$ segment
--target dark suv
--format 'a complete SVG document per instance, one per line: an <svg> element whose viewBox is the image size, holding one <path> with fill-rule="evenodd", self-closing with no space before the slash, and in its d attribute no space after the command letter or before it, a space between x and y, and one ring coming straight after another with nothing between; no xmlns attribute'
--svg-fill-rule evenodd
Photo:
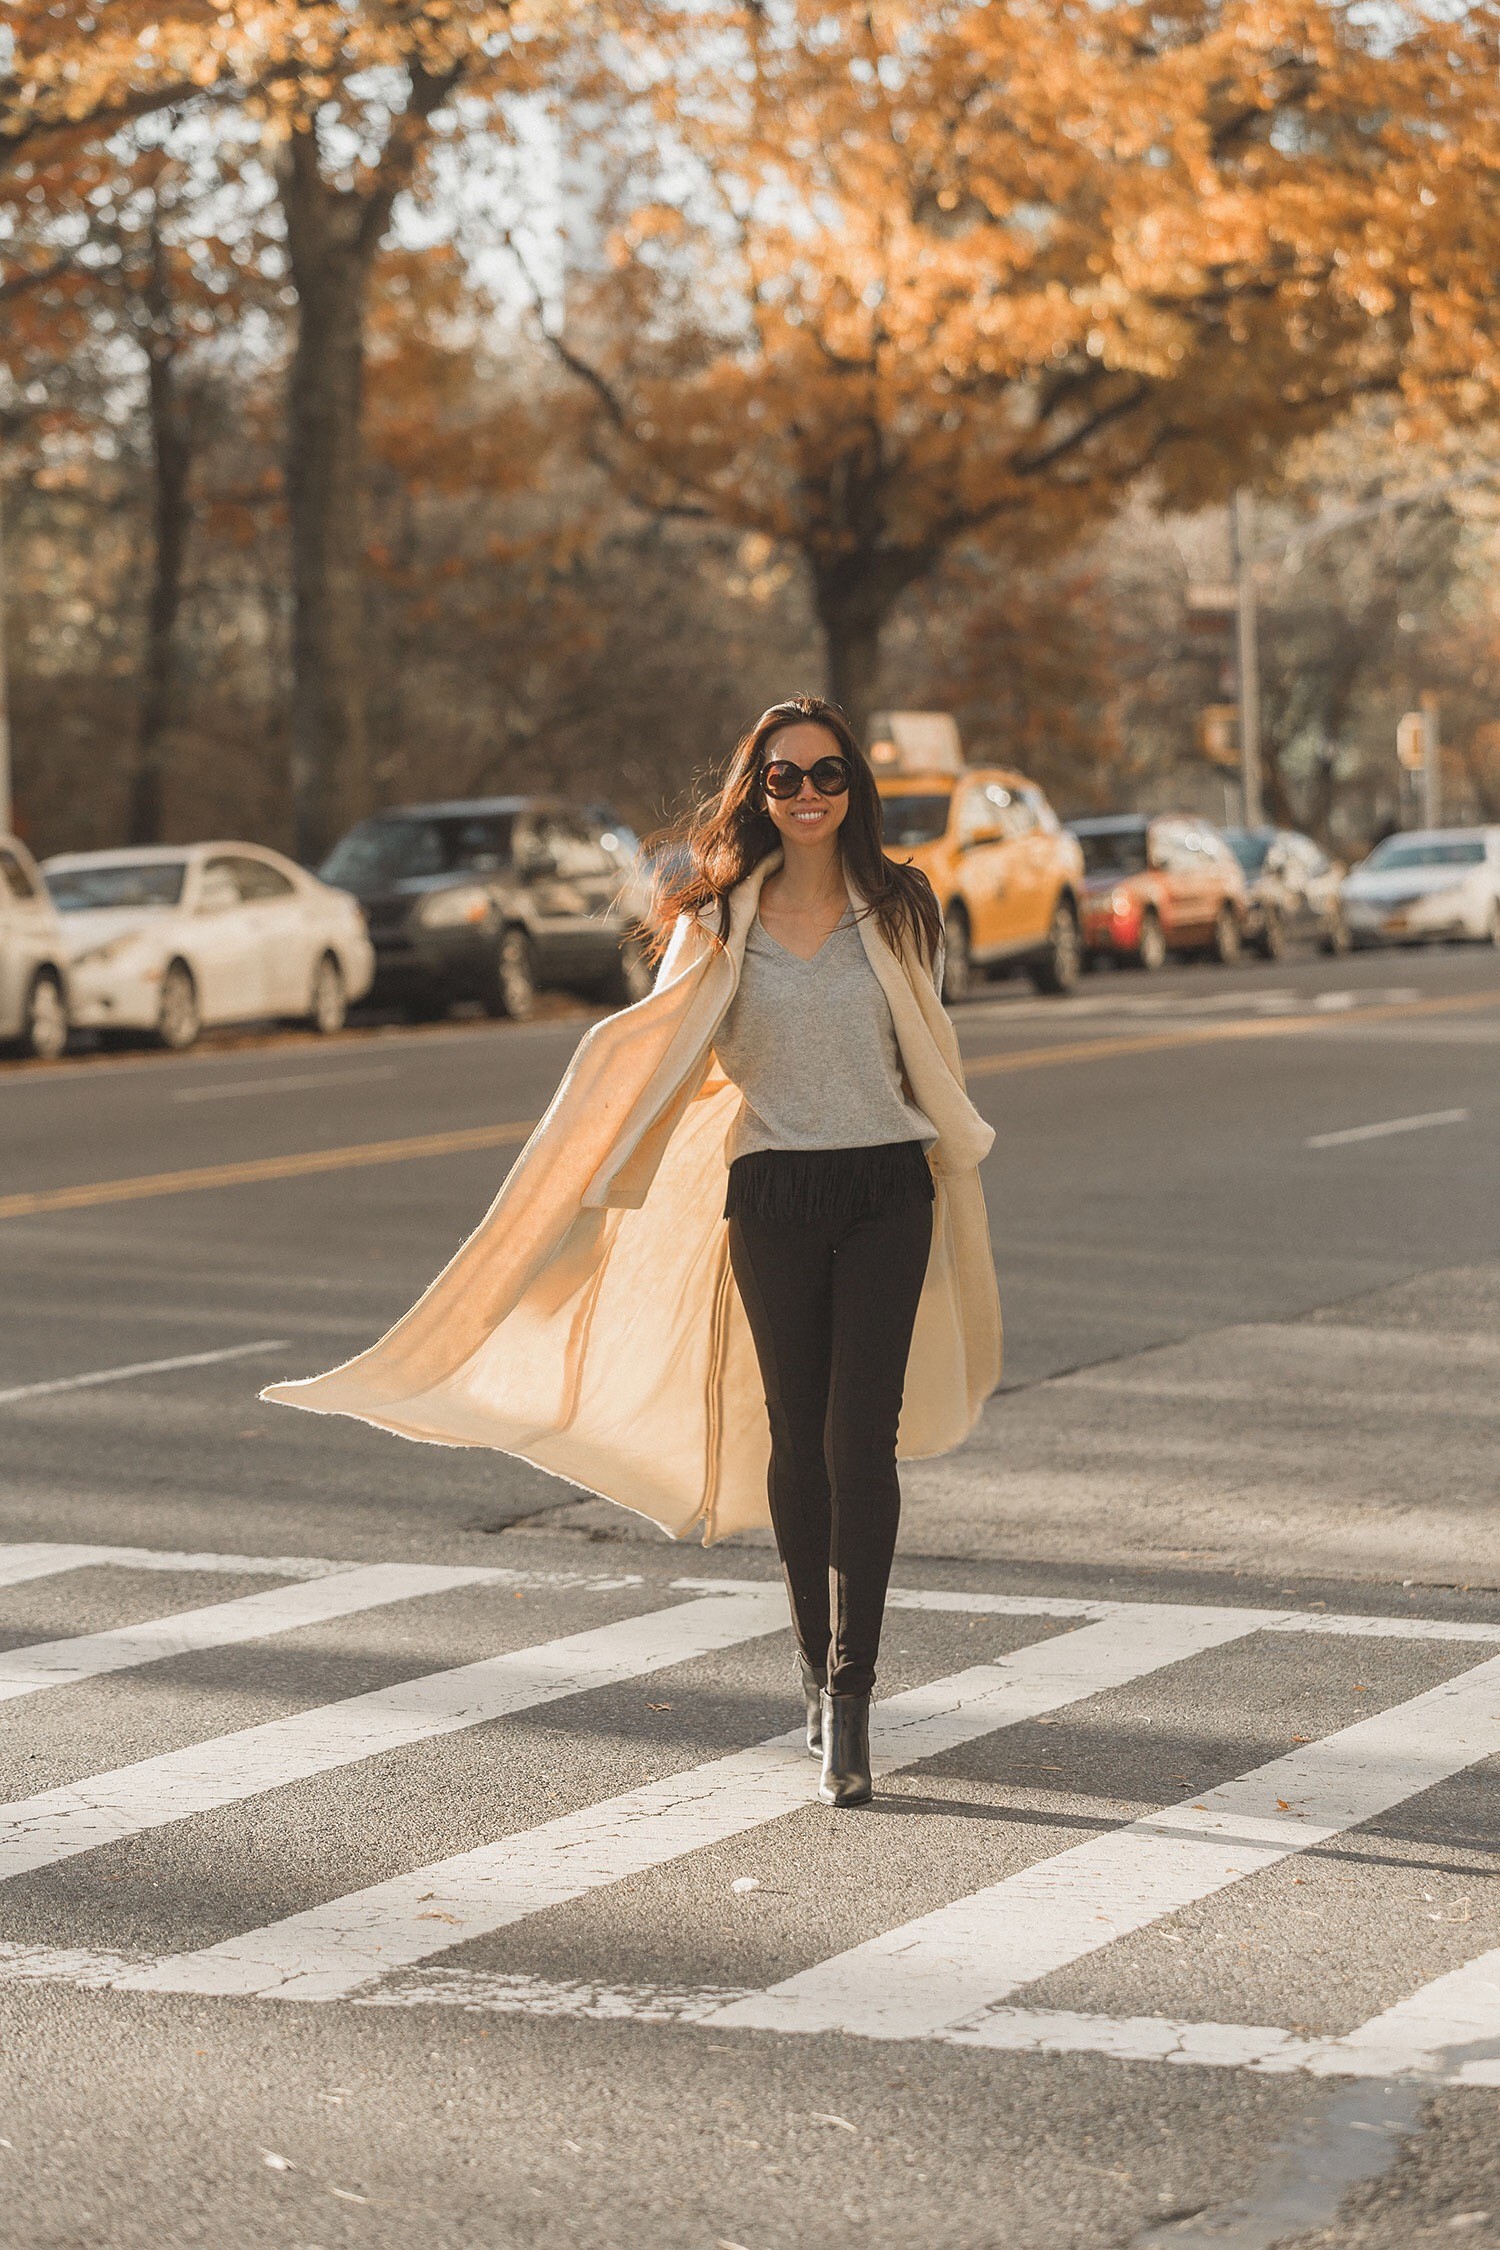
<svg viewBox="0 0 1500 2250"><path fill-rule="evenodd" d="M542 985L560 985L624 1004L643 997L652 984L642 928L646 897L630 841L581 809L558 800L518 796L404 806L363 821L341 838L319 870L323 880L352 893L364 909L377 962L371 1000L403 1004L414 1016L441 1016L456 999L476 999L493 1015L523 1019L532 1013Z"/></svg>

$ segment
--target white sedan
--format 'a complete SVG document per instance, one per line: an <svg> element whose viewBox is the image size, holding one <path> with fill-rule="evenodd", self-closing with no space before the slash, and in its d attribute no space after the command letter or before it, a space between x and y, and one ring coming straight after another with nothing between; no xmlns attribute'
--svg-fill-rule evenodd
<svg viewBox="0 0 1500 2250"><path fill-rule="evenodd" d="M1480 828L1416 830L1389 835L1343 882L1341 896L1350 937L1355 945L1465 939L1500 944L1500 825Z"/></svg>
<svg viewBox="0 0 1500 2250"><path fill-rule="evenodd" d="M41 870L69 938L70 1018L76 1027L150 1032L172 1050L190 1047L204 1025L272 1018L298 1019L327 1034L342 1028L349 1004L370 989L375 959L358 902L272 851L250 844L218 843L181 847L150 847L55 856Z"/></svg>

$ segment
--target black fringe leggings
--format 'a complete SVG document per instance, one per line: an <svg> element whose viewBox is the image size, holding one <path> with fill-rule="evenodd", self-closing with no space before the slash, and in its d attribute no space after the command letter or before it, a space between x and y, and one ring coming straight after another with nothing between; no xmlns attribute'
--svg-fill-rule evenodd
<svg viewBox="0 0 1500 2250"><path fill-rule="evenodd" d="M756 1153L731 1166L728 1206L730 1258L758 1355L771 1426L770 1507L800 1655L839 1694L871 1691L901 1506L895 1452L909 1346L931 1246L933 1185L921 1144L909 1142L873 1149Z"/></svg>

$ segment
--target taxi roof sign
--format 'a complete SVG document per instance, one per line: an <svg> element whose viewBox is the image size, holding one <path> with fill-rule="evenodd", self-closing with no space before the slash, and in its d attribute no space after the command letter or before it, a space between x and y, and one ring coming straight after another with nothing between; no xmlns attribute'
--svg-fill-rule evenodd
<svg viewBox="0 0 1500 2250"><path fill-rule="evenodd" d="M951 713L936 711L880 711L871 716L869 760L877 772L889 774L936 773L957 775L963 768L962 746L957 722Z"/></svg>

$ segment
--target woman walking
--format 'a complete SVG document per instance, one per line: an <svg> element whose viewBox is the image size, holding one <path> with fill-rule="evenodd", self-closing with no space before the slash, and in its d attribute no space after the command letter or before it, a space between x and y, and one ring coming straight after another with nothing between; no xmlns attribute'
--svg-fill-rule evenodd
<svg viewBox="0 0 1500 2250"><path fill-rule="evenodd" d="M656 904L663 959L652 995L591 1030L486 1219L408 1316L360 1358L311 1382L274 1385L265 1397L356 1416L413 1438L503 1448L652 1518L676 1537L699 1526L706 1541L770 1517L786 1577L821 1797L836 1806L869 1799L869 1709L900 1504L895 1460L944 1452L967 1435L999 1373L1000 1321L978 1165L994 1136L964 1094L956 1039L938 1000L940 919L926 878L885 858L874 779L842 714L817 698L797 698L770 708L740 742L723 787L689 827L690 866Z"/></svg>

